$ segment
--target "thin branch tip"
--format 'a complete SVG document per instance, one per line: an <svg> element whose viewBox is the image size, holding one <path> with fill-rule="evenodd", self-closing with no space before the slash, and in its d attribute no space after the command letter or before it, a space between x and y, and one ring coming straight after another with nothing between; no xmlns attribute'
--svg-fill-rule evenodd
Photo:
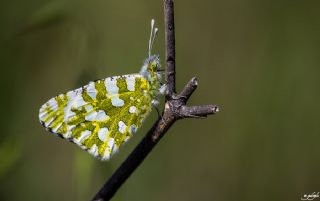
<svg viewBox="0 0 320 201"><path fill-rule="evenodd" d="M184 103L188 102L187 101L191 96L196 89L198 85L198 82L196 77L193 77L185 86L179 95L181 97L184 99Z"/></svg>
<svg viewBox="0 0 320 201"><path fill-rule="evenodd" d="M198 81L197 77L193 77L191 80L194 84L194 85L198 86Z"/></svg>
<svg viewBox="0 0 320 201"><path fill-rule="evenodd" d="M214 114L220 112L220 108L218 106L214 106L212 111Z"/></svg>
<svg viewBox="0 0 320 201"><path fill-rule="evenodd" d="M215 105L201 105L199 106L181 106L179 110L179 117L182 118L203 118L209 116L207 115L217 114L215 113L219 112L219 107Z"/></svg>

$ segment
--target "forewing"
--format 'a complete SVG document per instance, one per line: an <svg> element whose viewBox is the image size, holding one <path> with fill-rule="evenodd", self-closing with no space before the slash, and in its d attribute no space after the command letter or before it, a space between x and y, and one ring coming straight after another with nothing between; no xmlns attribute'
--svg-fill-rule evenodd
<svg viewBox="0 0 320 201"><path fill-rule="evenodd" d="M77 144L94 156L102 160L108 160L113 154L117 152L118 148L132 136L141 125L146 116L151 110L152 97L148 81L139 74L132 74L134 75L116 76L91 82L87 85L81 88L62 94L51 99L40 108L39 118L42 124L50 131Z"/></svg>

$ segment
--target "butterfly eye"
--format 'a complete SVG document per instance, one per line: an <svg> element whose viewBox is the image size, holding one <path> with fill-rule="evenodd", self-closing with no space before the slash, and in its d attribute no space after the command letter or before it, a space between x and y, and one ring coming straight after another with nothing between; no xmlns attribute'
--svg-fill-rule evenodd
<svg viewBox="0 0 320 201"><path fill-rule="evenodd" d="M157 69L156 68L156 64L155 63L151 63L153 64L151 65L153 70Z"/></svg>
<svg viewBox="0 0 320 201"><path fill-rule="evenodd" d="M155 71L156 67L156 64L155 63L151 63L148 65L149 71Z"/></svg>

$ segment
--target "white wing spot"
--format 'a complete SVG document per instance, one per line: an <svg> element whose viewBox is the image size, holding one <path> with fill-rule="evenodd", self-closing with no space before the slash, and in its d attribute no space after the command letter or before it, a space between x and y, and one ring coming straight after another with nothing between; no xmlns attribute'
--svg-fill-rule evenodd
<svg viewBox="0 0 320 201"><path fill-rule="evenodd" d="M88 151L89 153L96 157L98 156L98 148L96 144L92 145L92 146Z"/></svg>
<svg viewBox="0 0 320 201"><path fill-rule="evenodd" d="M129 129L130 133L135 133L137 130L137 128L135 124L134 124L130 126Z"/></svg>
<svg viewBox="0 0 320 201"><path fill-rule="evenodd" d="M94 82L90 82L88 85L87 90L88 95L93 99L96 99L97 91L95 87L95 83Z"/></svg>
<svg viewBox="0 0 320 201"><path fill-rule="evenodd" d="M110 154L112 152L114 144L114 138L110 138L108 142L108 146L110 149Z"/></svg>
<svg viewBox="0 0 320 201"><path fill-rule="evenodd" d="M112 101L112 105L116 107L120 107L124 105L124 101L117 96L111 98L113 99L110 101Z"/></svg>
<svg viewBox="0 0 320 201"><path fill-rule="evenodd" d="M79 107L84 106L82 105L88 104L83 100L82 95L79 95L73 99L70 100L67 107L69 107L69 105L71 109L71 106L74 107L78 108Z"/></svg>
<svg viewBox="0 0 320 201"><path fill-rule="evenodd" d="M108 132L108 128L105 127L101 128L98 132L98 136L100 140L104 142L106 139Z"/></svg>
<svg viewBox="0 0 320 201"><path fill-rule="evenodd" d="M103 110L99 110L95 119L95 120L100 121L104 121L110 118L107 114L106 116L106 114Z"/></svg>
<svg viewBox="0 0 320 201"><path fill-rule="evenodd" d="M110 159L110 148L109 150L107 146L104 153L104 154L102 158L102 160L105 160L103 161L108 160Z"/></svg>
<svg viewBox="0 0 320 201"><path fill-rule="evenodd" d="M126 77L127 90L128 89L130 91L135 91L135 77L131 76L130 76Z"/></svg>
<svg viewBox="0 0 320 201"><path fill-rule="evenodd" d="M130 100L134 100L134 99L131 95Z"/></svg>
<svg viewBox="0 0 320 201"><path fill-rule="evenodd" d="M74 139L74 142L80 145L83 140L91 135L91 131L87 130L86 130L82 132L79 138L78 136L78 139Z"/></svg>
<svg viewBox="0 0 320 201"><path fill-rule="evenodd" d="M96 119L97 113L98 112L94 111L90 113L85 116L85 120L88 121L94 121Z"/></svg>
<svg viewBox="0 0 320 201"><path fill-rule="evenodd" d="M66 94L68 98L72 100L75 99L77 95L76 90L71 91L67 92L67 94Z"/></svg>
<svg viewBox="0 0 320 201"><path fill-rule="evenodd" d="M119 127L119 131L120 133L124 133L127 127L123 121L119 121L118 125Z"/></svg>
<svg viewBox="0 0 320 201"><path fill-rule="evenodd" d="M87 105L85 106L85 110L88 112L92 111L93 107L90 103L89 105Z"/></svg>
<svg viewBox="0 0 320 201"><path fill-rule="evenodd" d="M109 119L110 117L108 115L107 116L103 110L99 110L98 112L94 111L91 112L85 116L85 120L88 121L104 121Z"/></svg>
<svg viewBox="0 0 320 201"><path fill-rule="evenodd" d="M54 99L56 98L51 98L48 102L49 105L53 111L56 111L58 108L58 104L56 100Z"/></svg>
<svg viewBox="0 0 320 201"><path fill-rule="evenodd" d="M118 91L119 89L116 84L117 83L116 79L106 78L105 81L105 86L108 93L109 94L118 94Z"/></svg>
<svg viewBox="0 0 320 201"><path fill-rule="evenodd" d="M72 130L77 126L73 125L68 126L67 124L67 133L63 136L66 138L71 138L72 136Z"/></svg>
<svg viewBox="0 0 320 201"><path fill-rule="evenodd" d="M47 110L46 112L45 110L46 106L44 105L43 105L40 110L39 113L39 119L42 120L47 116L48 116Z"/></svg>
<svg viewBox="0 0 320 201"><path fill-rule="evenodd" d="M131 106L129 109L129 112L132 113L136 113L137 109L135 106Z"/></svg>
<svg viewBox="0 0 320 201"><path fill-rule="evenodd" d="M78 95L82 93L82 88L80 88L67 92L67 94L68 98L72 100L73 99L75 99Z"/></svg>
<svg viewBox="0 0 320 201"><path fill-rule="evenodd" d="M68 108L65 108L64 113L65 111L64 118L64 122L66 122L73 117L76 116L76 113L75 113L69 109L68 111Z"/></svg>
<svg viewBox="0 0 320 201"><path fill-rule="evenodd" d="M80 89L75 89L77 90L67 92L67 96L69 99L68 104L65 106L64 111L65 115L64 116L64 122L68 122L68 120L76 115L75 113L70 110L73 108L77 108L82 107L82 106L87 104L83 99L81 93L77 93L82 90Z"/></svg>
<svg viewBox="0 0 320 201"><path fill-rule="evenodd" d="M117 153L119 148L115 143L112 151L114 155L116 153Z"/></svg>

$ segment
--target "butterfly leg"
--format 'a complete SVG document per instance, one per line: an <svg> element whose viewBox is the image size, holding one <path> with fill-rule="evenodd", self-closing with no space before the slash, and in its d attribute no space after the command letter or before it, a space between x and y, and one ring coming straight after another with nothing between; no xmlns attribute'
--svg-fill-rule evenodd
<svg viewBox="0 0 320 201"><path fill-rule="evenodd" d="M160 95L161 94L165 94L167 87L167 85L166 84L162 84L159 90Z"/></svg>
<svg viewBox="0 0 320 201"><path fill-rule="evenodd" d="M157 111L158 117L160 117L162 120L162 114L161 114L159 109L156 105L155 107L156 111Z"/></svg>

